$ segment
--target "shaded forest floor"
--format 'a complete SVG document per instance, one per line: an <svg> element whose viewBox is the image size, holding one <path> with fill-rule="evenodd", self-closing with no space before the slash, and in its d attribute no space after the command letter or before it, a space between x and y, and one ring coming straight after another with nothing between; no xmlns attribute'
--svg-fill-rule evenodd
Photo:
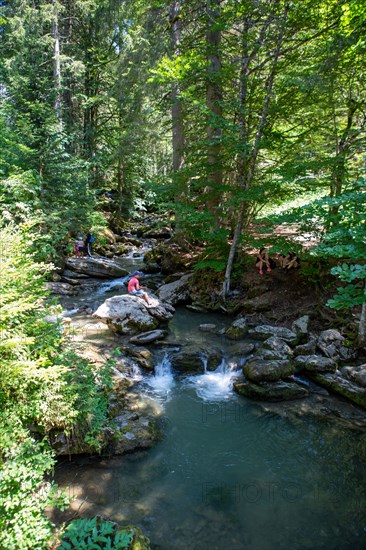
<svg viewBox="0 0 366 550"><path fill-rule="evenodd" d="M212 269L194 270L194 266L203 259L207 258L207 248L203 245L194 245L185 241L177 242L175 237L162 241L155 246L148 260L159 264L168 282L178 274L193 270L193 295L195 303L209 309L220 309L234 315L250 315L266 323L290 327L293 321L303 315L310 315L310 329L316 332L330 328L337 328L348 338L352 340L356 337L360 308L338 312L326 306L327 300L334 295L340 282L330 274L330 269L337 263L327 260L318 260L314 257L309 256L309 250L318 243L316 236L310 233L300 235L296 226L278 226L271 235L265 233L262 227L254 226L250 228L251 236L270 249L272 243L277 244L279 239L286 239L280 242L287 243L287 250L300 250L300 269L286 271L279 267L278 254L269 254L278 263L272 271L261 276L255 266L258 249L243 248L237 255L231 278L231 292L223 303L221 295L224 272L217 272Z"/></svg>

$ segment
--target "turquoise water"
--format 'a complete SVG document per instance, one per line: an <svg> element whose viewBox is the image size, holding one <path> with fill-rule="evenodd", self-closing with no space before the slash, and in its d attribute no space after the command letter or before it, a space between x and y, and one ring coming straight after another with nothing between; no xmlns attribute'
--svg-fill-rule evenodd
<svg viewBox="0 0 366 550"><path fill-rule="evenodd" d="M145 375L139 385L140 391L159 408L164 436L153 449L119 457L105 458L75 457L72 461L60 460L55 472L55 480L75 499L69 517L79 514L86 516L101 514L119 522L138 525L150 539L153 548L163 550L341 550L366 548L366 451L365 436L357 432L346 431L334 425L312 419L292 420L264 412L258 404L237 395L231 390L236 367L226 362L215 371L191 376L179 376L171 370L168 358L161 355L156 361L155 375ZM225 318L199 315L180 308L170 325L171 337L183 341L190 338L196 343L221 346L228 355L233 344L218 337L199 332L198 324L216 321L225 324Z"/></svg>

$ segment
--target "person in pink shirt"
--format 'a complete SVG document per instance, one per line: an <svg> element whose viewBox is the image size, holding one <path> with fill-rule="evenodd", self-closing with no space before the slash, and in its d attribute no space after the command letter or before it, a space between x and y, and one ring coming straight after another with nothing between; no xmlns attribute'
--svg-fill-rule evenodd
<svg viewBox="0 0 366 550"><path fill-rule="evenodd" d="M132 276L128 283L128 293L132 295L141 295L147 303L148 305L152 305L149 297L147 293L142 289L146 289L146 287L141 287L140 284L139 279L142 273L138 271L135 271L132 275Z"/></svg>

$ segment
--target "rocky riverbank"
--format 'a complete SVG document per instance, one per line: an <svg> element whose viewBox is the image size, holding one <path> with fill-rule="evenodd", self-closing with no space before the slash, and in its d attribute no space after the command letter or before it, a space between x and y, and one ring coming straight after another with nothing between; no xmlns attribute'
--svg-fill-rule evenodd
<svg viewBox="0 0 366 550"><path fill-rule="evenodd" d="M219 346L199 345L192 342L176 342L171 340L168 324L173 315L175 306L183 305L198 311L220 310L227 320L231 315L233 320L225 331L217 329L214 323L201 324L200 331L222 336L232 343L229 360L242 367L242 376L236 380L234 388L239 394L259 402L270 410L285 414L316 415L363 428L366 424L366 360L362 361L363 350L353 349L344 328L329 328L332 319L319 316L314 303L319 299L298 272L291 277L278 271L259 278L253 265L249 265L238 286L225 304L220 300L218 283L209 272L196 273L190 270L195 254L190 250L182 250L163 240L144 257L144 280L156 289L153 307L149 307L139 298L126 295L123 281L130 273L120 263L123 254L140 255L144 240L116 236L111 258L96 256L92 258L69 258L64 271L57 274L48 287L52 292L74 300L75 309L83 314L89 328L81 334L85 356L97 356L96 363L107 360L116 345L122 350L116 365L115 385L111 396L111 426L102 435L106 452L121 453L152 446L160 435L156 414L138 400L138 395L126 380L126 373L134 363L147 370L152 368L153 349L160 347L174 348L170 353L172 367L178 374L202 373L203 359L208 370L215 370L225 358ZM114 280L117 276L120 280L121 295L108 298L96 310L93 302L78 304L78 296L87 294L91 298L103 280ZM63 434L55 434L54 445L59 454L88 452L87 446L71 444ZM93 326L98 326L98 320L106 324L111 331L110 343L96 344L88 341ZM162 232L160 236L164 239L170 236ZM123 252L117 247L124 242ZM173 272L177 267L184 271Z"/></svg>

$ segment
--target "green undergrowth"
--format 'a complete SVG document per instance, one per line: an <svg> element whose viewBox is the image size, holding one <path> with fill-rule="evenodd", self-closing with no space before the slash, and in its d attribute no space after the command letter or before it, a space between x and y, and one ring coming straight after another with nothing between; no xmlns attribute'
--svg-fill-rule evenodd
<svg viewBox="0 0 366 550"><path fill-rule="evenodd" d="M77 437L93 452L98 452L103 444L99 435L107 422L107 394L111 384L111 373L108 365L97 370L86 360L76 353L72 339L65 336L56 315L60 312L59 306L48 299L44 282L52 266L38 263L34 259L32 244L28 233L9 225L0 227L1 294L0 315L0 535L0 547L8 550L41 549L46 548L54 527L43 512L47 506L65 506L65 498L57 496L57 487L43 479L46 473L51 473L55 462L55 453L49 444L53 433L63 432L70 439Z"/></svg>

